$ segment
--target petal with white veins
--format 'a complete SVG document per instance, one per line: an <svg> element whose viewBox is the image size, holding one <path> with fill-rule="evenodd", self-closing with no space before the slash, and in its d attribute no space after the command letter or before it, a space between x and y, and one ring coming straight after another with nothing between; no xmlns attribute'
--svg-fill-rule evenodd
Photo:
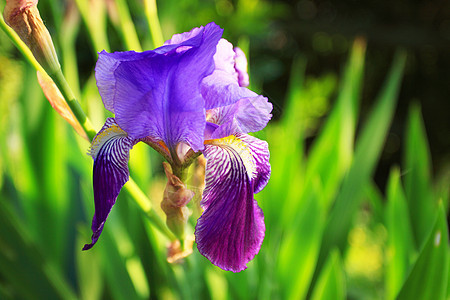
<svg viewBox="0 0 450 300"><path fill-rule="evenodd" d="M91 228L93 232L91 243L84 246L83 250L87 250L93 247L97 241L103 229L104 224L111 210L122 187L129 180L129 172L128 168L129 152L137 141L130 138L127 135L117 124L113 118L108 118L104 126L95 137L92 144L90 152L94 160L93 175L93 182L95 211Z"/></svg>
<svg viewBox="0 0 450 300"><path fill-rule="evenodd" d="M195 234L199 251L214 264L225 270L236 272L244 270L247 264L259 252L265 233L264 215L253 196L253 180L257 167L250 150L242 141L232 136L219 140L215 140L210 144L206 144L203 152L207 160L205 180L206 184L201 203L205 210L197 222Z"/></svg>

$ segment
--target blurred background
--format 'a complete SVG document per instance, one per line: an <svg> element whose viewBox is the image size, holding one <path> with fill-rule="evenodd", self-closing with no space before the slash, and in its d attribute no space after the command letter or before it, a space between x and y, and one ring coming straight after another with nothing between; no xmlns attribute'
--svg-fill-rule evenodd
<svg viewBox="0 0 450 300"><path fill-rule="evenodd" d="M0 35L0 299L395 299L450 299L449 275L448 210L450 171L450 3L445 1L339 1L296 1L220 0L210 1L178 0L157 1L143 0L40 0L38 6L43 19L52 36L65 76L97 131L111 114L105 110L95 85L94 70L98 51L146 50L155 48L174 34L214 21L224 29L224 37L244 50L249 58L250 88L267 97L274 104L273 118L267 128L254 135L268 141L271 153L272 177L267 187L255 197L265 214L266 236L260 252L245 271L236 274L220 270L199 254L194 245L193 254L180 263L167 263L168 240L125 193L120 195L97 245L91 251L81 252L82 245L90 241L90 223L93 215L92 160L86 153L89 147L53 109L45 98L36 78L36 73L4 32ZM155 212L164 219L159 207L165 183L161 157L149 147L138 144L131 152L130 170L134 179L151 200ZM192 233L198 215L193 206L190 227ZM6 1L0 0L2 12Z"/></svg>

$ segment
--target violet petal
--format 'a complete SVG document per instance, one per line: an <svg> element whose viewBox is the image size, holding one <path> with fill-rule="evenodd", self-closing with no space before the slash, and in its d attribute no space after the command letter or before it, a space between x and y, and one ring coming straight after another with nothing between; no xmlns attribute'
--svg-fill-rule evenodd
<svg viewBox="0 0 450 300"><path fill-rule="evenodd" d="M255 161L256 167L256 173L253 179L254 193L260 193L267 184L270 178L271 172L271 166L269 162L270 154L268 147L268 143L255 137L245 134L241 134L236 136L247 145Z"/></svg>
<svg viewBox="0 0 450 300"><path fill-rule="evenodd" d="M163 141L170 148L174 148L178 142L184 142L188 144L196 151L203 149L203 133L205 125L205 119L204 110L205 104L200 92L200 84L203 78L213 72L214 68L213 56L223 30L214 23L210 23L196 31L197 35L179 44L166 45L154 50L141 53L117 54L102 53L99 59L96 76L98 85L104 99L105 105L112 106L115 114L117 123L132 137L137 139L151 136Z"/></svg>
<svg viewBox="0 0 450 300"><path fill-rule="evenodd" d="M197 223L195 233L198 251L214 264L223 269L238 272L247 268L246 264L259 252L265 233L264 217L262 212L253 197L253 185L248 174L253 172L247 169L255 168L248 162L250 154L246 148L242 148L237 139L237 143L231 142L220 145L206 144L203 152L207 160L205 179L206 183L201 204L205 209Z"/></svg>
<svg viewBox="0 0 450 300"><path fill-rule="evenodd" d="M238 79L239 85L243 87L247 87L249 84L249 76L247 72L248 65L247 60L244 53L240 48L236 47L234 49L235 55L234 59L235 63L234 67L238 75Z"/></svg>
<svg viewBox="0 0 450 300"><path fill-rule="evenodd" d="M103 229L104 224L110 212L123 185L128 181L129 177L128 163L130 150L137 141L129 138L125 132L119 128L114 119L108 118L104 126L94 138L91 148L91 154L94 158L93 177L94 198L95 210L91 228L93 232L91 243L84 246L83 250L87 250L93 247L97 241Z"/></svg>
<svg viewBox="0 0 450 300"><path fill-rule="evenodd" d="M244 133L255 132L263 129L271 118L272 105L263 95L251 98L245 98L231 105L208 110L206 113L207 117L207 122L213 123L219 125L211 135L211 139L216 139L225 137L237 133Z"/></svg>

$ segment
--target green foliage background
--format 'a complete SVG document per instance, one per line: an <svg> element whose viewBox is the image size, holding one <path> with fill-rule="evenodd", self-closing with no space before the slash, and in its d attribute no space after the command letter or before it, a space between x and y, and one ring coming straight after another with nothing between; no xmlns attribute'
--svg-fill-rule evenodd
<svg viewBox="0 0 450 300"><path fill-rule="evenodd" d="M82 245L90 240L90 224L93 213L92 160L86 153L90 145L78 136L50 106L37 83L35 70L26 63L5 34L0 34L0 299L364 299L450 299L449 272L449 243L447 219L449 198L449 170L444 170L442 178L432 178L430 153L420 106L412 103L402 140L404 150L401 164L392 166L385 190L381 190L374 182L374 175L392 122L407 57L407 52L398 50L383 81L374 83L381 87L367 115L362 118L360 112L366 45L364 39L356 39L349 48L347 61L342 63L342 73L311 77L305 74L307 60L299 51L292 66L285 100L271 100L286 105L274 108L279 117L255 135L269 142L271 154L272 176L267 188L255 196L265 215L266 236L260 252L245 271L236 274L214 267L194 249L193 254L178 264L169 264L166 259L168 240L124 193L120 195L97 245L91 251L81 252ZM80 0L57 3L41 0L38 6L56 45L65 76L98 131L109 113L102 106L93 75L97 52L104 49L112 51L151 49L173 34L213 21L225 29L225 37L248 53L252 47L249 37L255 40L264 35L269 20L285 13L283 6L259 0L226 1L160 1L158 12L161 23L162 35L155 22L155 15L138 0L93 1ZM163 218L159 206L165 183L159 155L144 145L137 145L131 152L130 173L152 202L152 209ZM251 73L252 89L259 91L263 77ZM191 231L195 225L195 210L190 222Z"/></svg>

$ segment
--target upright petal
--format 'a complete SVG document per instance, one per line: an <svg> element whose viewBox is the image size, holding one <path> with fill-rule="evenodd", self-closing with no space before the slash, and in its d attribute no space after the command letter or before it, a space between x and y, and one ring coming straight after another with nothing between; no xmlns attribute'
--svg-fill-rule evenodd
<svg viewBox="0 0 450 300"><path fill-rule="evenodd" d="M91 243L84 246L83 250L88 250L96 243L103 229L104 224L110 212L123 185L128 181L129 177L128 163L130 150L137 141L130 138L127 135L117 124L114 119L109 118L103 127L95 137L92 144L90 153L94 159L93 178L95 212L91 226L93 233Z"/></svg>
<svg viewBox="0 0 450 300"><path fill-rule="evenodd" d="M221 39L217 45L217 50L214 56L215 69L213 73L202 81L202 94L205 99L205 105L206 109L209 109L222 106L230 105L243 98L257 96L257 94L246 88L248 85L247 62L244 53L238 48L233 49L233 45L225 39Z"/></svg>
<svg viewBox="0 0 450 300"><path fill-rule="evenodd" d="M235 62L234 67L238 75L238 81L240 86L247 87L249 84L249 76L247 72L248 65L247 60L244 53L240 48L236 47L234 48L235 56Z"/></svg>
<svg viewBox="0 0 450 300"><path fill-rule="evenodd" d="M225 137L233 134L255 132L263 129L271 118L272 105L263 95L251 98L245 98L240 100L234 104L209 110L206 112L207 122L213 123L219 125L211 135L210 139L216 139Z"/></svg>
<svg viewBox="0 0 450 300"><path fill-rule="evenodd" d="M256 97L257 95L256 93L244 87L240 87L237 80L232 76L222 70L215 70L214 73L204 79L202 83L201 91L203 96L205 100L205 108L209 109L222 106L230 105L243 98Z"/></svg>
<svg viewBox="0 0 450 300"><path fill-rule="evenodd" d="M248 147L238 139L233 136L225 139L217 140L210 144L205 145L204 154L207 160L205 184L206 184L201 203L205 210L197 223L195 233L197 245L200 253L206 257L214 264L225 270L230 270L234 272L238 272L245 269L247 264L259 251L265 234L264 216L253 197L253 184L252 179L256 170L255 162Z"/></svg>
<svg viewBox="0 0 450 300"><path fill-rule="evenodd" d="M213 56L222 31L217 25L211 23L192 32L190 39L177 44L166 45L154 50L141 53L113 54L101 53L96 70L97 83L106 107L116 114L116 120L120 127L135 139L151 136L163 141L170 148L174 148L178 142L184 142L188 144L196 151L203 149L203 133L205 125L204 100L200 92L200 84L203 78L212 73L214 69Z"/></svg>

